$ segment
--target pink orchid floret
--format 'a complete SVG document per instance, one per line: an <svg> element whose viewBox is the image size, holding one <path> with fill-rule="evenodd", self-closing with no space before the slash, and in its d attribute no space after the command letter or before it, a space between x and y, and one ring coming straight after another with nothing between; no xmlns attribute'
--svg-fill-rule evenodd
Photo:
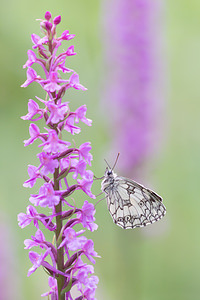
<svg viewBox="0 0 200 300"><path fill-rule="evenodd" d="M67 49L66 54L68 56L76 55L78 53L74 52L74 46L73 45L71 46Z"/></svg>
<svg viewBox="0 0 200 300"><path fill-rule="evenodd" d="M66 52L62 53L56 58L53 66L52 69L61 69L63 73L64 73L68 72L67 73L71 72L75 73L74 72L72 69L66 68L65 64L66 62L66 58L69 56L76 55L76 53L74 51L74 46L70 46L67 50Z"/></svg>
<svg viewBox="0 0 200 300"><path fill-rule="evenodd" d="M47 120L46 124L50 123L55 124L64 119L65 117L65 115L68 111L69 110L68 103L64 103L56 105L52 102L50 102L50 101L46 103L46 105L50 114L49 118Z"/></svg>
<svg viewBox="0 0 200 300"><path fill-rule="evenodd" d="M59 139L57 134L55 130L51 129L48 129L48 140L43 143L39 145L39 147L43 147L43 151L47 152L48 153L56 153L60 151L66 150L66 148L72 143L64 141L63 141Z"/></svg>
<svg viewBox="0 0 200 300"><path fill-rule="evenodd" d="M60 70L64 73L69 73L74 72L72 69L68 68L65 67L65 60L61 61L59 64L58 63L56 67L59 71Z"/></svg>
<svg viewBox="0 0 200 300"><path fill-rule="evenodd" d="M48 38L46 37L41 38L37 35L36 34L32 34L31 37L32 41L34 45L32 48L34 49L39 48L45 50L46 50L44 46L43 45L43 44L47 44L48 42Z"/></svg>
<svg viewBox="0 0 200 300"><path fill-rule="evenodd" d="M56 225L51 222L51 220L52 218L43 214L39 214L35 208L33 206L29 205L27 208L26 214L24 213L19 213L18 216L18 225L22 228L26 227L27 226L33 221L34 226L38 229L39 229L39 221L47 228L51 231L57 230L56 229Z"/></svg>
<svg viewBox="0 0 200 300"><path fill-rule="evenodd" d="M53 265L53 269L54 268L56 267L57 253L56 248L49 242L45 240L45 237L43 233L40 229L38 229L35 234L35 236L31 236L32 239L27 239L24 241L25 247L25 249L30 249L33 247L38 247L38 246L43 249L47 249L46 250L50 249L49 254L51 257Z"/></svg>
<svg viewBox="0 0 200 300"><path fill-rule="evenodd" d="M28 140L24 140L24 146L27 146L31 144L36 140L39 138L40 139L43 141L44 139L44 135L42 135L40 134L40 130L38 126L33 123L31 123L29 127L30 138Z"/></svg>
<svg viewBox="0 0 200 300"><path fill-rule="evenodd" d="M88 259L90 261L94 264L95 264L95 261L93 257L100 257L95 250L94 252L94 242L90 239L88 240L87 241L84 245L83 244L82 250L85 255Z"/></svg>
<svg viewBox="0 0 200 300"><path fill-rule="evenodd" d="M55 159L53 159L53 157L49 154L45 152L42 152L37 155L41 163L39 167L37 168L40 169L42 168L41 173L44 175L48 175L50 173L54 174L55 168L57 168L59 166L59 162Z"/></svg>
<svg viewBox="0 0 200 300"><path fill-rule="evenodd" d="M37 178L41 178L42 177L37 167L36 167L32 165L28 165L28 172L30 179L26 180L23 185L24 187L28 187L32 188L35 185Z"/></svg>
<svg viewBox="0 0 200 300"><path fill-rule="evenodd" d="M86 88L82 85L79 83L79 75L77 73L73 73L69 79L68 87L72 87L79 90L87 90L87 88Z"/></svg>
<svg viewBox="0 0 200 300"><path fill-rule="evenodd" d="M43 84L44 84L44 89L47 91L53 93L51 92L59 91L61 89L61 85L58 84L62 83L67 81L65 80L60 80L58 77L58 73L54 71L53 71L49 74L49 78L47 80L43 80L39 82Z"/></svg>
<svg viewBox="0 0 200 300"><path fill-rule="evenodd" d="M82 160L79 160L76 165L75 168L75 170L73 176L74 180L75 178L76 180L79 174L82 176L80 177L84 177L85 175L87 165L86 161Z"/></svg>
<svg viewBox="0 0 200 300"><path fill-rule="evenodd" d="M95 289L97 288L92 289L87 287L83 290L83 295L85 299L90 300L97 300L95 297ZM95 276L96 280L95 278L95 286L97 285L99 280L97 276Z"/></svg>
<svg viewBox="0 0 200 300"><path fill-rule="evenodd" d="M38 82L39 79L40 81L40 76L38 76L36 71L30 67L27 69L27 79L24 83L24 84L21 85L21 87L26 87L30 84L35 81Z"/></svg>
<svg viewBox="0 0 200 300"><path fill-rule="evenodd" d="M23 69L24 68L33 66L31 65L37 61L37 57L35 53L36 52L31 51L33 50L28 50L27 52L28 58L27 62L23 65Z"/></svg>
<svg viewBox="0 0 200 300"><path fill-rule="evenodd" d="M68 132L70 132L73 136L76 132L76 134L79 134L81 130L80 127L74 125L74 116L72 115L68 115L70 116L66 119L64 129Z"/></svg>
<svg viewBox="0 0 200 300"><path fill-rule="evenodd" d="M22 213L18 214L18 225L22 228L23 228L29 225L32 221L34 222L34 226L37 228L39 228L38 220L38 216L39 216L36 209L32 206L30 204L27 208L26 214L24 213Z"/></svg>
<svg viewBox="0 0 200 300"><path fill-rule="evenodd" d="M94 272L94 267L91 265L84 265L86 266L82 266L82 269L81 267L77 274L77 277L79 281L79 285L78 283L79 288L82 288L82 284L87 285L88 281L88 276L89 274L93 274Z"/></svg>
<svg viewBox="0 0 200 300"><path fill-rule="evenodd" d="M84 231L77 232L72 228L68 227L70 228L65 229L64 232L64 238L62 242L59 246L59 248L65 245L67 245L68 249L72 251L75 251L82 248L85 243L86 243L87 239L87 238L83 236L79 237L79 235L83 233Z"/></svg>
<svg viewBox="0 0 200 300"><path fill-rule="evenodd" d="M48 282L50 289L50 291L45 293L41 295L42 297L49 296L51 295L51 299L54 300L58 299L57 296L58 298L57 293L58 290L57 285L57 280L55 278L49 277Z"/></svg>
<svg viewBox="0 0 200 300"><path fill-rule="evenodd" d="M33 265L29 270L27 276L29 276L36 271L38 267L39 267L44 264L43 263L45 259L49 254L51 250L52 249L47 249L44 254L39 255L38 253L31 251L29 253L29 258Z"/></svg>
<svg viewBox="0 0 200 300"><path fill-rule="evenodd" d="M95 219L94 214L95 216L95 210L94 205L86 200L83 205L81 210L77 213L77 216L80 220L84 228L86 228L91 231L97 230L98 226L98 225L94 223Z"/></svg>
<svg viewBox="0 0 200 300"><path fill-rule="evenodd" d="M92 149L91 144L90 142L85 142L87 143L83 143L79 148L79 155L80 159L83 159L84 158L87 162L90 166L91 164L92 158L92 154L88 152L92 151L90 150Z"/></svg>
<svg viewBox="0 0 200 300"><path fill-rule="evenodd" d="M67 30L65 30L62 34L60 38L57 39L60 40L70 40L74 38L76 36L73 34L69 34L69 31Z"/></svg>
<svg viewBox="0 0 200 300"><path fill-rule="evenodd" d="M72 168L73 170L76 169L76 167L79 161L78 159L69 157L65 157L61 162L61 168L64 169L69 169L69 172Z"/></svg>
<svg viewBox="0 0 200 300"><path fill-rule="evenodd" d="M91 170L87 170L84 175L84 178L80 180L78 179L77 181L79 185L79 188L83 190L88 196L94 199L96 198L95 195L92 194L91 189L93 183L93 179L94 175L92 171Z"/></svg>
<svg viewBox="0 0 200 300"><path fill-rule="evenodd" d="M92 120L88 119L85 117L87 109L86 105L84 105L80 107L75 111L75 122L78 123L79 121L79 120L86 124L86 125L91 126L92 124Z"/></svg>
<svg viewBox="0 0 200 300"><path fill-rule="evenodd" d="M39 108L39 106L34 100L30 99L29 98L28 107L28 113L27 115L20 117L24 120L38 121L39 120L43 118L43 110ZM40 115L36 118L34 119L32 118L36 115L38 114Z"/></svg>
<svg viewBox="0 0 200 300"><path fill-rule="evenodd" d="M43 233L39 228L36 232L35 236L36 237L32 236L32 239L27 239L24 241L25 247L25 249L31 249L32 247L39 246L43 248L44 248L46 247L41 245L44 245L46 241L45 242L45 238Z"/></svg>
<svg viewBox="0 0 200 300"><path fill-rule="evenodd" d="M54 206L58 205L58 204L60 200L60 196L56 194L51 183L44 183L44 185L40 187L39 194L37 195L31 195L30 199L29 199L31 203L32 203L36 206L47 207L47 206L50 208L54 208Z"/></svg>

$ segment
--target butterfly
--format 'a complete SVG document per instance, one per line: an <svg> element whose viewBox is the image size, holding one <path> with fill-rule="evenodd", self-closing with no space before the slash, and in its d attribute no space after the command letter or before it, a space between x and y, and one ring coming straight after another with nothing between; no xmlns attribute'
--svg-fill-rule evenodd
<svg viewBox="0 0 200 300"><path fill-rule="evenodd" d="M143 227L147 225L155 222L161 219L166 213L166 209L164 205L160 196L153 191L134 181L130 179L123 177L119 176L113 172L113 168L108 165L110 167L106 169L101 185L102 192L104 192L106 196L108 209L115 224L116 224L124 229L130 229L138 227ZM116 161L114 165L115 167Z"/></svg>

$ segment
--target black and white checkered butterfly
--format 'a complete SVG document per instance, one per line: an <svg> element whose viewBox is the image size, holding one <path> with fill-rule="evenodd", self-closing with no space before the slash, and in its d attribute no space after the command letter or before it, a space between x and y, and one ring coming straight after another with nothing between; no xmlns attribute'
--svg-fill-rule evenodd
<svg viewBox="0 0 200 300"><path fill-rule="evenodd" d="M130 179L125 178L120 176L113 172L113 168L109 170L107 167L101 186L102 191L106 194L107 202L108 209L110 213L115 224L125 229L129 229L139 227L143 227L147 225L155 222L162 218L166 214L166 209L162 202L162 198L153 191Z"/></svg>

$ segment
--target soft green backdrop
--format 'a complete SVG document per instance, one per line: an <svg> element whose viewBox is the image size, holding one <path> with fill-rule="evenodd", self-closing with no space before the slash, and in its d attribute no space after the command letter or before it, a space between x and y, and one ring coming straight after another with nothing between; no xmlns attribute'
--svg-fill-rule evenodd
<svg viewBox="0 0 200 300"><path fill-rule="evenodd" d="M97 261L95 270L100 279L97 298L103 300L135 299L140 300L165 300L172 299L180 300L200 299L200 220L199 216L200 204L199 181L200 183L200 70L200 2L196 0L186 1L177 1L169 0L166 5L166 33L167 57L162 58L167 61L169 83L167 111L166 125L167 129L164 133L164 143L159 160L152 169L150 181L163 196L167 209L167 216L152 228L124 231L113 224L107 210L105 201L99 204L96 215L99 230L91 235L95 242L95 250L103 257ZM85 103L88 107L88 115L94 122L93 127L88 129L84 127L81 141L92 140L94 157L93 170L97 176L102 176L104 169L103 159L108 151L108 137L106 131L104 111L100 110L101 86L106 69L102 67L102 50L104 39L101 24L103 19L100 1L83 0L69 1L1 1L1 3L0 18L0 63L1 67L0 86L1 95L0 104L0 135L1 139L0 158L0 196L1 210L10 228L11 255L15 262L15 268L7 261L0 261L0 273L2 263L7 263L10 275L8 279L10 290L19 279L18 299L23 300L27 299L31 300L40 299L40 294L48 290L47 277L43 271L39 270L29 278L26 277L27 270L31 265L28 258L28 251L23 250L23 240L35 232L32 227L21 230L17 225L16 217L19 212L25 212L31 190L21 187L27 176L27 164L37 164L36 156L37 150L36 144L24 149L23 140L28 138L28 122L21 121L20 116L26 114L28 99L41 94L41 89L35 84L25 89L20 88L26 77L22 66L27 58L26 52L31 46L30 33L39 33L39 24L34 20L42 17L47 9L55 16L61 14L63 19L58 32L68 29L77 36L73 42L78 55L70 59L70 66L79 73L81 82L88 88L88 92L70 91L73 108ZM94 193L100 193L99 181L94 187ZM1 239L1 247L5 246L6 241ZM15 291L13 287L13 296L10 300L15 298Z"/></svg>

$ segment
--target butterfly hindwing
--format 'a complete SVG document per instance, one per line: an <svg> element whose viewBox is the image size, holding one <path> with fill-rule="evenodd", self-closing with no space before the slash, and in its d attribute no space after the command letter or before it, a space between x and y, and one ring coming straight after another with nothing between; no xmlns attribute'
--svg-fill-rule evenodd
<svg viewBox="0 0 200 300"><path fill-rule="evenodd" d="M125 229L145 226L159 220L164 216L166 211L165 207L162 202L162 198L154 192L148 189L141 185L136 182L126 178L118 176L114 173L106 177L102 183L102 190L106 193L107 199L107 203L108 209L111 215L114 222L115 223Z"/></svg>

